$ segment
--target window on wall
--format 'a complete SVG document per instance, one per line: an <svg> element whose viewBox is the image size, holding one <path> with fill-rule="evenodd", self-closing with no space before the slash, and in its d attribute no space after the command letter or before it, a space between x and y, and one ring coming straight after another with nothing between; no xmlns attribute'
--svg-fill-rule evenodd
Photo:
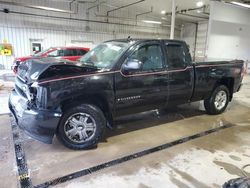
<svg viewBox="0 0 250 188"><path fill-rule="evenodd" d="M143 64L142 71L155 71L159 70L163 68L163 62L161 49L160 45L155 44L153 45L146 45L141 47L133 53L130 59L136 59L142 62Z"/></svg>
<svg viewBox="0 0 250 188"><path fill-rule="evenodd" d="M185 51L182 45L174 44L167 44L165 48L166 48L166 51L168 59L167 64L169 69L178 69L185 68L187 65L186 60L186 56Z"/></svg>

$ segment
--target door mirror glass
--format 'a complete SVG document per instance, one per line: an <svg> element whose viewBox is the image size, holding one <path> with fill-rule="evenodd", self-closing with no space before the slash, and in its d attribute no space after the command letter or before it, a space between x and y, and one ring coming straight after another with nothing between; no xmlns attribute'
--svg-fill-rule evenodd
<svg viewBox="0 0 250 188"><path fill-rule="evenodd" d="M127 75L132 74L136 72L141 71L142 67L142 62L136 59L129 59L124 63L123 64L121 69L122 73Z"/></svg>

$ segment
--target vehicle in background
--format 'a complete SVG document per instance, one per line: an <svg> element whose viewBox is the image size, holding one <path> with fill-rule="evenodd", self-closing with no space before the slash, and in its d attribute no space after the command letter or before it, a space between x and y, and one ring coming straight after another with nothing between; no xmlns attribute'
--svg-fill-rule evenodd
<svg viewBox="0 0 250 188"><path fill-rule="evenodd" d="M20 65L16 79L15 88L11 93L9 101L10 110L14 115L19 126L34 138L46 143L51 143L55 134L64 145L73 149L84 149L95 146L103 134L105 128L116 128L112 121L120 116L192 102L203 100L205 108L208 114L219 114L225 111L228 104L232 99L235 92L239 91L243 79L244 67L243 61L238 60L230 61L221 61L193 63L188 48L185 42L174 40L140 40L119 40L109 41L99 45L82 57L77 64L49 58L33 59Z"/></svg>
<svg viewBox="0 0 250 188"><path fill-rule="evenodd" d="M16 58L14 61L12 68L12 71L13 69L14 73L17 73L17 69L20 64L32 58L43 57L51 57L61 59L66 59L72 61L76 61L78 60L89 51L89 48L79 47L52 47L48 49L30 56Z"/></svg>

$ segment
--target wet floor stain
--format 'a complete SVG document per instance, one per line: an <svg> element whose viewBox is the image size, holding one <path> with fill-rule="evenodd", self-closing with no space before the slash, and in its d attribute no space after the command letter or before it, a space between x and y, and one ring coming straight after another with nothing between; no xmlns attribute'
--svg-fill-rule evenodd
<svg viewBox="0 0 250 188"><path fill-rule="evenodd" d="M172 177L170 177L170 181L176 185L177 187L186 188L191 188L189 186L176 178Z"/></svg>
<svg viewBox="0 0 250 188"><path fill-rule="evenodd" d="M213 183L212 186L214 188L221 188L221 186L215 183Z"/></svg>
<svg viewBox="0 0 250 188"><path fill-rule="evenodd" d="M142 183L141 182L138 186L138 188L152 188L148 186Z"/></svg>
<svg viewBox="0 0 250 188"><path fill-rule="evenodd" d="M243 171L238 167L232 164L220 161L213 161L215 164L221 167L230 174L232 175L236 175L240 177L242 177L245 175L241 172Z"/></svg>
<svg viewBox="0 0 250 188"><path fill-rule="evenodd" d="M206 185L195 178L193 177L189 174L180 170L179 170L176 168L170 165L169 166L175 173L179 175L185 180L189 182L195 187L209 188L210 187Z"/></svg>
<svg viewBox="0 0 250 188"><path fill-rule="evenodd" d="M243 156L248 157L250 158L250 155L244 154L243 155Z"/></svg>
<svg viewBox="0 0 250 188"><path fill-rule="evenodd" d="M229 155L230 158L236 161L241 161L241 158L234 155Z"/></svg>

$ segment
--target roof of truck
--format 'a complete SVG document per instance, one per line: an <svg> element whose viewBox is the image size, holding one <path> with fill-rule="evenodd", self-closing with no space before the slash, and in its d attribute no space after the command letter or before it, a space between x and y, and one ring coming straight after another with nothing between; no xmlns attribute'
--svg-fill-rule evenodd
<svg viewBox="0 0 250 188"><path fill-rule="evenodd" d="M136 39L132 38L128 38L126 39L117 39L106 41L109 42L113 42L111 41L118 42L126 42L124 43L131 42L140 42L155 41L161 41L168 42L181 43L185 43L184 41L180 40L164 39L142 39L134 38Z"/></svg>

